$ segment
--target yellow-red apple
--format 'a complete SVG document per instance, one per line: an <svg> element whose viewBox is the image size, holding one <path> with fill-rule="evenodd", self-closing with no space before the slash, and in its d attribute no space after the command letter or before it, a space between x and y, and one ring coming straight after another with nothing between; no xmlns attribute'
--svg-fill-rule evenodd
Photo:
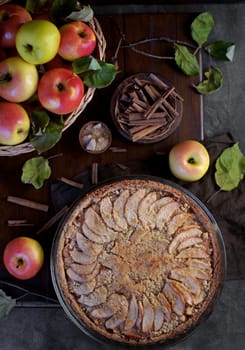
<svg viewBox="0 0 245 350"><path fill-rule="evenodd" d="M61 39L59 48L58 52L60 56L69 61L73 61L78 58L91 55L94 50L96 46L96 36L92 28L89 27L86 23L79 21L74 21L63 25L60 29Z"/></svg>
<svg viewBox="0 0 245 350"><path fill-rule="evenodd" d="M202 178L206 173L209 167L210 163L210 159L209 154L207 150L203 144L195 140L186 140L177 144L170 150L169 155L169 166L172 173L175 177L182 180L191 182L196 181Z"/></svg>
<svg viewBox="0 0 245 350"><path fill-rule="evenodd" d="M9 242L5 247L3 255L3 259L4 265L8 271L13 276L18 279L25 280L29 279L35 276L40 270L43 265L44 261L44 253L43 249L41 245L38 241L34 239L29 237L22 236L14 239Z"/></svg>
<svg viewBox="0 0 245 350"><path fill-rule="evenodd" d="M32 64L38 65L46 63L54 58L58 51L60 42L60 33L58 29L55 24L50 21L43 19L33 19L33 20L22 25L17 32L16 37L16 48L20 56L26 61Z"/></svg>
<svg viewBox="0 0 245 350"><path fill-rule="evenodd" d="M15 103L7 102L0 102L0 144L7 145L15 145L20 143L24 141L27 137L29 133L30 125L30 120L28 115L25 109L20 105Z"/></svg>
<svg viewBox="0 0 245 350"><path fill-rule="evenodd" d="M8 101L13 102L22 102L28 99L33 96L37 89L39 77L38 76L38 72L36 66L29 63L25 61L21 58L17 56L13 57L10 57L0 62L0 97Z"/></svg>
<svg viewBox="0 0 245 350"><path fill-rule="evenodd" d="M84 95L84 85L80 77L68 69L62 68L57 68L48 71L41 77L38 88L38 97L41 104L44 108L56 114L67 114L73 112L80 104Z"/></svg>
<svg viewBox="0 0 245 350"><path fill-rule="evenodd" d="M0 7L0 46L4 48L11 48L15 47L16 34L21 25L32 20L30 13L23 7L19 5L13 4L6 4L1 6Z"/></svg>

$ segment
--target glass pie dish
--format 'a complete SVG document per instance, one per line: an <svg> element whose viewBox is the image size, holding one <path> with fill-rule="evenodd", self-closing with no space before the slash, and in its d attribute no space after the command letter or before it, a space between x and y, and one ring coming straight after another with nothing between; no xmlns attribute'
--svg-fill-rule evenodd
<svg viewBox="0 0 245 350"><path fill-rule="evenodd" d="M213 216L200 200L187 190L164 179L146 176L128 176L121 178L116 178L91 188L74 204L60 225L54 239L51 254L51 272L53 284L58 298L66 314L85 334L102 343L129 347L156 346L162 347L179 341L192 332L211 312L221 290L226 270L226 254L221 232Z"/></svg>

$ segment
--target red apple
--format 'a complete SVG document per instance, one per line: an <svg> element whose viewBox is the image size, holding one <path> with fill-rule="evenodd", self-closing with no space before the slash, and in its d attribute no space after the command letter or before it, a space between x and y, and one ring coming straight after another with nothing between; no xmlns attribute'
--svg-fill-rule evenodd
<svg viewBox="0 0 245 350"><path fill-rule="evenodd" d="M21 58L17 56L13 57L7 58L0 63L0 97L8 101L13 102L22 102L30 98L36 92L38 84L38 72L36 66L26 62Z"/></svg>
<svg viewBox="0 0 245 350"><path fill-rule="evenodd" d="M196 181L200 179L204 176L208 169L210 164L210 159L209 154L207 150L203 144L197 141L193 140L186 140L177 144L170 150L169 157L169 166L172 173L175 177L182 180L191 182Z"/></svg>
<svg viewBox="0 0 245 350"><path fill-rule="evenodd" d="M63 25L60 29L61 39L59 48L58 52L60 56L67 60L72 61L78 58L90 55L94 50L96 46L96 36L92 28L89 27L86 23L79 21L74 21Z"/></svg>
<svg viewBox="0 0 245 350"><path fill-rule="evenodd" d="M39 83L38 90L38 97L41 104L44 108L56 114L67 114L73 112L80 104L84 95L84 85L82 81L79 76L72 72L71 70L63 68L57 68L46 72L41 78Z"/></svg>
<svg viewBox="0 0 245 350"><path fill-rule="evenodd" d="M3 261L4 265L8 271L13 276L18 279L25 280L29 279L35 276L40 270L43 265L44 259L44 252L42 247L38 241L32 238L28 237L21 236L14 239L9 242L5 247L3 255Z"/></svg>
<svg viewBox="0 0 245 350"><path fill-rule="evenodd" d="M0 144L7 145L15 145L20 143L24 141L29 134L30 124L30 120L28 115L25 109L20 105L15 103L7 102L0 102Z"/></svg>
<svg viewBox="0 0 245 350"><path fill-rule="evenodd" d="M0 46L6 48L11 48L15 47L15 42L16 34L20 26L24 23L31 21L32 18L28 11L23 7L15 4L6 4L1 6L0 7Z"/></svg>

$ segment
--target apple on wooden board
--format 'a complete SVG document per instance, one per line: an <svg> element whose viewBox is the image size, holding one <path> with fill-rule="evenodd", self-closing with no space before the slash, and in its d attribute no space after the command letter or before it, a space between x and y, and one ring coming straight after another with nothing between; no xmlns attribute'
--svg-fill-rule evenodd
<svg viewBox="0 0 245 350"><path fill-rule="evenodd" d="M22 102L28 99L33 96L37 89L39 79L37 70L36 66L25 61L21 58L17 56L13 57L10 57L0 62L0 97L8 101L13 102Z"/></svg>
<svg viewBox="0 0 245 350"><path fill-rule="evenodd" d="M60 42L60 33L58 29L55 24L50 21L43 19L33 19L33 20L22 25L17 32L16 37L16 48L20 56L26 61L32 64L38 65L46 63L54 58L58 51Z"/></svg>
<svg viewBox="0 0 245 350"><path fill-rule="evenodd" d="M21 236L14 239L7 243L4 249L3 258L3 262L5 267L11 275L18 279L25 280L29 279L35 276L40 270L43 265L44 261L44 252L42 247L38 241L34 239L29 237Z"/></svg>
<svg viewBox="0 0 245 350"><path fill-rule="evenodd" d="M3 48L11 48L15 47L16 34L21 25L32 20L30 13L23 7L19 5L13 4L6 4L1 6L0 7L0 46Z"/></svg>
<svg viewBox="0 0 245 350"><path fill-rule="evenodd" d="M96 36L92 28L89 27L86 23L79 21L74 21L63 25L60 29L61 39L59 48L58 52L60 56L69 61L73 61L78 58L91 55L94 50L96 46Z"/></svg>
<svg viewBox="0 0 245 350"><path fill-rule="evenodd" d="M56 114L67 114L73 112L80 104L84 95L84 85L80 77L68 69L62 68L57 68L48 71L41 77L38 88L38 97L41 104L47 110Z"/></svg>
<svg viewBox="0 0 245 350"><path fill-rule="evenodd" d="M210 159L209 154L207 150L203 144L195 140L186 140L177 144L170 150L169 155L169 166L172 173L175 177L181 180L192 182L200 179L204 176L208 169L210 164Z"/></svg>
<svg viewBox="0 0 245 350"><path fill-rule="evenodd" d="M7 102L0 102L0 144L5 145L15 145L20 143L24 141L27 137L29 133L30 125L30 120L28 115L25 109L20 105L15 103Z"/></svg>

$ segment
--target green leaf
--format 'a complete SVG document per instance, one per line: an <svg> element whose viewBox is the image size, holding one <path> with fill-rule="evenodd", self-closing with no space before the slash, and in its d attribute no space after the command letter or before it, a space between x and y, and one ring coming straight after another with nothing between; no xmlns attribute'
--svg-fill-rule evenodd
<svg viewBox="0 0 245 350"><path fill-rule="evenodd" d="M31 124L31 132L30 136L31 138L35 136L42 135L45 131L49 123L50 119L50 118L47 112L43 110L39 111L33 111L30 118Z"/></svg>
<svg viewBox="0 0 245 350"><path fill-rule="evenodd" d="M207 40L210 33L214 26L214 20L212 15L208 12L203 12L195 18L191 25L191 34L194 41L200 46L202 46Z"/></svg>
<svg viewBox="0 0 245 350"><path fill-rule="evenodd" d="M218 90L222 86L223 82L223 77L221 72L218 68L212 67L208 70L210 71L205 72L204 75L205 76L204 80L194 87L196 88L199 93L204 94L210 94Z"/></svg>
<svg viewBox="0 0 245 350"><path fill-rule="evenodd" d="M101 61L99 61L100 66L100 70L93 70L87 71L81 74L81 76L83 80L85 85L92 88L103 88L111 84L111 83L114 79L118 71L117 70L115 66L115 65Z"/></svg>
<svg viewBox="0 0 245 350"><path fill-rule="evenodd" d="M32 13L39 13L37 12L47 4L48 0L27 0L26 3L25 7L27 11L31 12Z"/></svg>
<svg viewBox="0 0 245 350"><path fill-rule="evenodd" d="M15 306L16 304L16 300L11 297L6 295L4 291L0 289L0 319L1 319L7 316L10 312Z"/></svg>
<svg viewBox="0 0 245 350"><path fill-rule="evenodd" d="M221 60L232 61L234 56L235 51L235 47L234 43L222 41L217 41L213 43L206 46L205 45L205 49L211 56Z"/></svg>
<svg viewBox="0 0 245 350"><path fill-rule="evenodd" d="M101 66L99 62L92 56L84 56L86 57L79 58L73 61L72 65L73 69L73 72L77 74L80 74L89 70L100 70L101 68Z"/></svg>
<svg viewBox="0 0 245 350"><path fill-rule="evenodd" d="M86 5L88 6L83 6L81 10L77 11L74 11L65 18L68 20L75 21L79 21L88 22L93 18L94 14L93 10L90 5Z"/></svg>
<svg viewBox="0 0 245 350"><path fill-rule="evenodd" d="M61 138L64 125L63 119L61 116L60 119L56 120L51 120L50 118L49 122L44 131L40 130L39 128L39 132L32 136L30 140L35 148L39 154L48 150L52 148Z"/></svg>
<svg viewBox="0 0 245 350"><path fill-rule="evenodd" d="M217 159L215 165L216 170L215 175L215 179L216 183L222 190L226 191L230 191L236 188L239 184L242 179L243 179L245 159L239 147L238 143L235 143L234 145L225 149Z"/></svg>
<svg viewBox="0 0 245 350"><path fill-rule="evenodd" d="M76 0L68 0L70 1L64 0L54 0L52 3L52 5L50 11L50 16L52 20L56 25L60 26L66 22L65 19L66 17L74 11L76 10L76 6L77 2Z"/></svg>
<svg viewBox="0 0 245 350"><path fill-rule="evenodd" d="M51 169L49 165L49 161L40 156L39 157L35 157L30 159L25 162L22 168L22 172L21 181L26 184L31 184L33 185L35 189L40 189L43 185L45 180L49 178L51 174Z"/></svg>
<svg viewBox="0 0 245 350"><path fill-rule="evenodd" d="M175 54L175 61L179 68L187 75L195 75L199 74L199 70L200 70L198 62L196 57L190 52L186 46L178 44L174 44Z"/></svg>

